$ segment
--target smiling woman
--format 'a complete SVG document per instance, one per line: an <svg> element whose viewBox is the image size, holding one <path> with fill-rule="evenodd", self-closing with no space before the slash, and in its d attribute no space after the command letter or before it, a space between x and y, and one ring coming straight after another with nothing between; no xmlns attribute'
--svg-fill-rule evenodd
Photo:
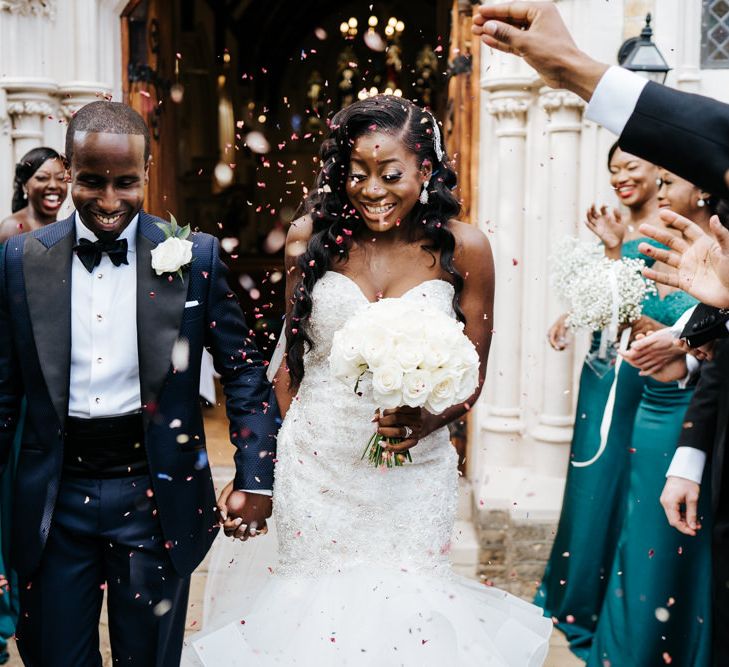
<svg viewBox="0 0 729 667"><path fill-rule="evenodd" d="M67 193L66 171L60 155L52 148L40 147L30 151L24 155L16 166L12 210L13 214L0 223L0 243L17 234L34 230L55 221L58 213Z"/></svg>

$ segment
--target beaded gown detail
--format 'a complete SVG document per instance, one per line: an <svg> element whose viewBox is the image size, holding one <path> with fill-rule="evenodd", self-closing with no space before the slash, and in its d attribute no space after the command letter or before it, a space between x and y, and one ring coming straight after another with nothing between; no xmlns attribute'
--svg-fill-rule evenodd
<svg viewBox="0 0 729 667"><path fill-rule="evenodd" d="M345 275L330 271L315 284L307 332L314 343L303 359L306 373L278 436L274 513L281 562L261 590L246 599L244 582L230 581L230 585L242 591L238 604L238 619L192 642L202 664L251 665L472 665L500 667L540 666L546 657L552 624L539 609L505 592L453 574L447 557L455 523L458 487L457 456L445 427L422 439L412 451L413 462L397 468L377 469L360 459L374 428L371 420L376 409L367 384L361 384L359 394L330 375L329 358L333 334L368 301L358 285ZM419 300L452 316L453 286L442 280L428 280L397 298Z"/></svg>

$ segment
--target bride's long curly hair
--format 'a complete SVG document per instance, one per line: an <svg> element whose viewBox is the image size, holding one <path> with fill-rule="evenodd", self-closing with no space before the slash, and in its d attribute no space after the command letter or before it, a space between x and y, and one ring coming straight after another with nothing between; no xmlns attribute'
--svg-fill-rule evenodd
<svg viewBox="0 0 729 667"><path fill-rule="evenodd" d="M294 290L290 315L286 322L287 362L292 386L297 387L304 377L304 353L314 345L306 330L312 307L312 294L316 283L333 265L347 260L353 240L364 225L346 194L346 182L349 172L351 152L356 139L368 133L381 131L397 137L409 151L416 155L419 167L428 160L434 169L429 183L427 204L416 203L404 222L413 241L423 239L423 247L434 258L438 252L441 269L450 275L455 292L453 306L458 318L465 321L459 302L464 280L454 265L455 238L449 227L450 220L458 215L461 206L452 192L457 182L456 174L449 164L440 134L434 127L435 119L431 114L407 99L393 96L379 95L355 102L337 113L331 120L329 137L323 142L320 152L320 170L313 187L304 203L305 212L313 219L313 231L305 252L298 257L297 264L301 277ZM441 158L437 156L436 141L440 142Z"/></svg>

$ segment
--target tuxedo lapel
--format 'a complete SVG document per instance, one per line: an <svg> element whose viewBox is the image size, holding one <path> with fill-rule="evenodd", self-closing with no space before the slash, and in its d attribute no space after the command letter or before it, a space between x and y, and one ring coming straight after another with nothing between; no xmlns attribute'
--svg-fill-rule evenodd
<svg viewBox="0 0 729 667"><path fill-rule="evenodd" d="M142 406L149 406L144 412L145 420L149 419L153 405L171 366L172 351L179 334L189 282L189 271L184 271L182 281L178 276L156 275L151 265L151 252L155 246L165 240L165 235L155 224L156 219L140 211L137 239L137 320L139 367Z"/></svg>
<svg viewBox="0 0 729 667"><path fill-rule="evenodd" d="M23 250L23 272L27 299L34 339L40 365L49 394L60 423L64 425L68 409L71 342L71 269L75 236L73 215L68 219L50 225L39 233L26 238Z"/></svg>

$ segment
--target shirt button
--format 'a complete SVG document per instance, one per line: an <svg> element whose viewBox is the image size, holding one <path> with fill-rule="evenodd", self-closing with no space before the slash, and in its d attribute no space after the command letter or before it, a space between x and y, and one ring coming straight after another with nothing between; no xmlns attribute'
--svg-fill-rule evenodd
<svg viewBox="0 0 729 667"><path fill-rule="evenodd" d="M103 320L103 315L99 313L96 316L97 321L100 322Z"/></svg>
<svg viewBox="0 0 729 667"><path fill-rule="evenodd" d="M97 275L97 279L102 279L103 277L103 273L98 273Z"/></svg>
<svg viewBox="0 0 729 667"><path fill-rule="evenodd" d="M95 403L98 404L100 404L101 400L100 396L95 398Z"/></svg>
<svg viewBox="0 0 729 667"><path fill-rule="evenodd" d="M97 363L100 364L103 362L103 358L99 357L98 359L97 357Z"/></svg>

